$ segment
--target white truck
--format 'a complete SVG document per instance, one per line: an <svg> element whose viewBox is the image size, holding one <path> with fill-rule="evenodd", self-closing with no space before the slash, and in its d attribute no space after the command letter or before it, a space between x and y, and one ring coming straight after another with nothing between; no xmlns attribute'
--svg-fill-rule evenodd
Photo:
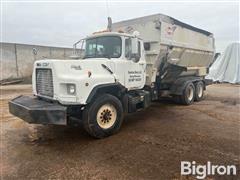
<svg viewBox="0 0 240 180"><path fill-rule="evenodd" d="M85 52L79 58L68 60L47 59L35 61L32 79L33 93L35 97L24 96L20 96L14 99L9 102L9 108L11 113L30 123L43 124L48 124L69 125L73 122L83 124L85 130L92 136L96 138L101 138L106 137L115 133L120 129L125 114L135 112L148 107L152 101L158 100L164 96L174 97L181 104L189 105L196 101L202 100L205 88L208 83L204 78L207 73L209 66L214 58L214 41L213 34L189 25L168 16L159 14L144 17L116 23L110 25L107 32L99 32L85 38L75 44L75 48L77 44L81 44L81 52ZM78 49L74 50L76 55Z"/></svg>

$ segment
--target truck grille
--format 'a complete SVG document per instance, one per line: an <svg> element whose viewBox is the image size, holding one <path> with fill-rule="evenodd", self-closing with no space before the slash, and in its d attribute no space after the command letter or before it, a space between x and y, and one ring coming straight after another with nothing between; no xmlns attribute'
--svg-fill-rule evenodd
<svg viewBox="0 0 240 180"><path fill-rule="evenodd" d="M45 96L53 97L53 85L52 70L50 69L36 69L36 86L37 94Z"/></svg>

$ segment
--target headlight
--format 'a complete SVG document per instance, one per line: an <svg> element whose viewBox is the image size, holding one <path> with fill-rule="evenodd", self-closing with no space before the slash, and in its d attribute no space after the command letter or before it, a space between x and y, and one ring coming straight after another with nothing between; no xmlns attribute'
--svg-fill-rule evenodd
<svg viewBox="0 0 240 180"><path fill-rule="evenodd" d="M67 90L68 94L74 95L76 92L76 88L75 84L67 84Z"/></svg>

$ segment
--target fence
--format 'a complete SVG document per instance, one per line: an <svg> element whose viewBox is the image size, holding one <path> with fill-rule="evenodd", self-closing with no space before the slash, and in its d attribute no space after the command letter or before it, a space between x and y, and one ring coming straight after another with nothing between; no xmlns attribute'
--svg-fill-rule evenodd
<svg viewBox="0 0 240 180"><path fill-rule="evenodd" d="M41 59L47 58L52 59L68 59L72 54L72 48L67 48L53 47L47 46L29 45L25 44L5 43L0 43L1 47L1 55L2 55L0 60L2 73L0 73L1 74L0 81L8 79L23 78L31 77L33 66L34 61Z"/></svg>

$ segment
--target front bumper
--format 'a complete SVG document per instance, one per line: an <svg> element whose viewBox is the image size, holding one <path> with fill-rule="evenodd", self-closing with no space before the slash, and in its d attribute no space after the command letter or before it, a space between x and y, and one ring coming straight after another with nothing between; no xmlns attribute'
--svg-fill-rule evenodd
<svg viewBox="0 0 240 180"><path fill-rule="evenodd" d="M38 124L50 124L63 125L67 125L67 107L60 105L56 103L52 103L32 97L26 96L20 96L15 98L9 102L9 109L10 113L20 118L29 123Z"/></svg>

